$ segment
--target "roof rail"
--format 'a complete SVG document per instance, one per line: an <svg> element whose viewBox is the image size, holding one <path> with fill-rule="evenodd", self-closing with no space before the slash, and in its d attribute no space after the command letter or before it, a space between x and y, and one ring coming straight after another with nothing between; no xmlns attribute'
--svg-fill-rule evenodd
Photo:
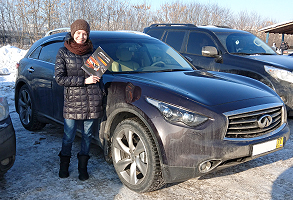
<svg viewBox="0 0 293 200"><path fill-rule="evenodd" d="M51 30L46 33L45 36L53 35L52 34L52 33L57 32L68 32L69 30L69 33L71 29L69 28L59 28L57 29Z"/></svg>
<svg viewBox="0 0 293 200"><path fill-rule="evenodd" d="M117 32L121 32L134 33L135 34L149 36L150 38L150 35L144 33L139 31L125 30L117 30Z"/></svg>
<svg viewBox="0 0 293 200"><path fill-rule="evenodd" d="M231 30L231 27L222 25L201 25L204 26L214 27L221 28L230 28Z"/></svg>
<svg viewBox="0 0 293 200"><path fill-rule="evenodd" d="M164 24L153 24L149 27L167 26L180 26L193 27L197 27L193 24L185 24L177 23L179 24L175 23L164 23L166 24L162 23Z"/></svg>

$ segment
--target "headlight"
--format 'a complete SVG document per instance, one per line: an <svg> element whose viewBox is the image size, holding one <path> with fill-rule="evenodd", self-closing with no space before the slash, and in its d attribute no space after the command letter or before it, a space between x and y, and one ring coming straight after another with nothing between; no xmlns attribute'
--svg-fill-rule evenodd
<svg viewBox="0 0 293 200"><path fill-rule="evenodd" d="M270 74L270 75L276 79L278 79L292 83L293 83L293 73L289 71L281 69L276 68L271 66L267 66L265 65L264 67L266 72Z"/></svg>
<svg viewBox="0 0 293 200"><path fill-rule="evenodd" d="M0 97L0 121L7 118L9 114L9 107L7 101L7 99L3 97Z"/></svg>
<svg viewBox="0 0 293 200"><path fill-rule="evenodd" d="M157 108L158 108L161 113L168 122L177 123L177 122L181 122L189 126L196 126L200 124L201 124L209 119L208 117L200 115L181 107L173 105L146 97L148 98L146 98L147 102L148 102Z"/></svg>

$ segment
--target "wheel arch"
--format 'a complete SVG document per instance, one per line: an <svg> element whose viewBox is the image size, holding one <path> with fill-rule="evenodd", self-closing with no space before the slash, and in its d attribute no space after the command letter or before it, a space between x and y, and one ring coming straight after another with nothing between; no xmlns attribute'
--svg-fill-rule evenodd
<svg viewBox="0 0 293 200"><path fill-rule="evenodd" d="M16 112L20 115L18 116L22 115L20 113L18 101L20 97L19 98L19 94L22 88L25 87L27 91L30 96L31 102L31 118L28 123L29 124L24 124L20 116L20 120L25 129L32 131L36 130L40 130L47 124L39 119L39 114L38 114L36 106L34 102L36 102L33 94L32 89L29 84L27 84L23 81L18 81L15 87L15 106Z"/></svg>
<svg viewBox="0 0 293 200"><path fill-rule="evenodd" d="M146 127L150 132L155 142L155 144L159 153L159 157L161 165L163 163L163 159L162 155L164 155L162 146L162 142L160 138L157 130L149 118L140 110L134 106L124 103L120 103L124 105L119 105L119 107L112 112L111 113L107 118L106 122L103 128L103 132L102 139L100 135L100 140L102 141L104 150L104 154L107 161L108 162L112 162L111 153L111 140L115 129L120 122L126 119L130 118L134 118L134 117L140 120Z"/></svg>

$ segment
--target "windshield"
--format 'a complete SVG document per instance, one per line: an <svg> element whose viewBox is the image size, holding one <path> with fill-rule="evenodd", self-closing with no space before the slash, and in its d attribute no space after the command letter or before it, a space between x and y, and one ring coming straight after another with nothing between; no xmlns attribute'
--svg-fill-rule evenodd
<svg viewBox="0 0 293 200"><path fill-rule="evenodd" d="M244 55L259 54L266 54L270 55L272 54L276 54L267 44L257 37L250 33L237 33L221 32L216 33L216 34L222 44L227 50L229 53L234 54Z"/></svg>
<svg viewBox="0 0 293 200"><path fill-rule="evenodd" d="M130 40L116 40L100 42L97 43L93 42L95 47L101 46L103 49L114 61L112 65L108 70L112 72L145 72L168 71L177 71L194 70L192 66L180 55L175 51L167 45L158 41L144 40L136 40L132 39Z"/></svg>

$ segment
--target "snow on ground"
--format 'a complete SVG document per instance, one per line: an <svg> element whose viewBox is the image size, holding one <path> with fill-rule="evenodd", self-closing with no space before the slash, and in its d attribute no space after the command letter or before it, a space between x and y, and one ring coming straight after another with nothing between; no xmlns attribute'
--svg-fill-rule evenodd
<svg viewBox="0 0 293 200"><path fill-rule="evenodd" d="M22 50L13 46L8 45L0 48L0 80L1 96L4 96L8 98L8 102L11 103L11 96L13 99L14 93L13 95L14 90L13 90L16 77L16 73L17 69L16 70L16 65L20 60L20 59L24 57L27 52L27 50Z"/></svg>
<svg viewBox="0 0 293 200"><path fill-rule="evenodd" d="M185 200L198 199L230 200L255 199L266 200L293 199L293 133L291 136L284 149L276 152L253 160L240 165L235 166L180 183L170 184L160 190L149 193L141 194L136 193L123 186L118 177L112 165L106 163L103 157L103 152L97 146L93 145L90 153L91 157L88 168L90 179L83 182L78 180L77 161L76 155L71 158L72 161L70 167L70 177L63 179L58 178L59 162L59 157L57 156L60 150L63 131L63 127L54 125L48 125L40 131L36 132L27 131L22 126L14 107L14 86L16 70L15 66L18 61L24 56L27 51L10 46L5 46L0 48L0 95L8 97L8 102L10 106L10 113L16 134L17 142L17 149L16 160L13 167L8 171L0 181L0 199L12 199L29 200L33 199L76 200L90 199L106 200L110 199L121 200L158 200L181 199ZM78 153L80 139L76 137L76 141L73 146L73 155ZM291 130L293 130L293 119L289 119L289 125Z"/></svg>

